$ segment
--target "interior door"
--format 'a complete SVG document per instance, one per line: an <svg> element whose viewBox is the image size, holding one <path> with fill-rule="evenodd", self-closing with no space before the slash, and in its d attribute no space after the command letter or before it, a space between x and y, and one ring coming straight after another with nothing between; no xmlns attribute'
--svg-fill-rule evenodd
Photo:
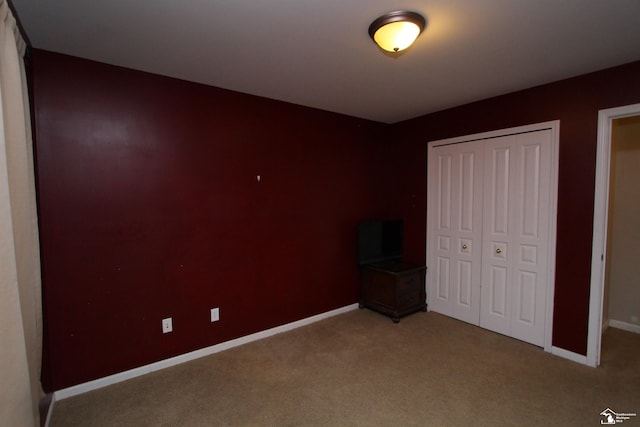
<svg viewBox="0 0 640 427"><path fill-rule="evenodd" d="M540 346L544 346L546 309L549 227L551 144L552 135L550 129L496 138L486 141L484 155L485 166L484 185L482 276L480 326Z"/></svg>
<svg viewBox="0 0 640 427"><path fill-rule="evenodd" d="M512 278L514 289L512 296L511 336L518 339L540 346L544 346L547 303L547 294L549 290L549 258L551 185L551 148L552 136L551 129L517 135L516 188L515 201L514 245L516 249L513 259L513 274Z"/></svg>
<svg viewBox="0 0 640 427"><path fill-rule="evenodd" d="M482 146L476 142L453 145L447 145L434 148L430 154L428 171L430 186L429 202L431 207L432 217L429 222L429 234L434 237L430 241L431 267L427 272L427 281L436 285L430 287L429 305L430 309L467 322L477 325L479 321L482 221Z"/></svg>
<svg viewBox="0 0 640 427"><path fill-rule="evenodd" d="M483 240L482 261L483 259L482 278L480 326L493 331L508 335L510 330L511 302L511 260L513 247L511 234L514 220L511 205L511 198L514 192L514 169L512 165L512 136L506 136L485 141L484 151L485 159L484 181Z"/></svg>

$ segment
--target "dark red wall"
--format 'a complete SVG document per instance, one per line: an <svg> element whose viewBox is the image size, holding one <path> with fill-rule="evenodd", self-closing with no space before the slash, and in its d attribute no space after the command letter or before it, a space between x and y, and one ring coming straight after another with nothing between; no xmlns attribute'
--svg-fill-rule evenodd
<svg viewBox="0 0 640 427"><path fill-rule="evenodd" d="M46 391L64 388L354 303L357 296L358 272L355 264L354 229L358 220L404 217L406 259L421 262L425 259L426 153L427 141L559 119L561 123L557 250L553 345L586 355L597 121L597 110L640 102L639 62L439 112L394 125L386 125L37 50L32 62L37 172L43 277L45 328L43 380ZM160 319L170 316L174 318L174 333L162 335ZM221 322L209 324L209 308L221 307Z"/></svg>
<svg viewBox="0 0 640 427"><path fill-rule="evenodd" d="M32 63L37 172L44 294L45 346L43 381L46 391L60 389L355 303L359 278L356 263L355 232L357 221L385 217L386 197L381 196L384 160L383 141L384 125L330 113L37 50ZM161 334L161 318L173 317L174 333ZM209 309L220 306L221 321L209 323Z"/></svg>
<svg viewBox="0 0 640 427"><path fill-rule="evenodd" d="M394 184L396 191L390 191L389 207L397 206L396 216L403 216L414 232L406 236L406 255L418 259L425 259L426 162L427 142L435 140L560 119L560 129L557 246L553 345L586 356L590 279L598 110L632 104L640 102L640 61L630 64L470 104L410 120L391 127L395 149L389 158L389 172L399 179Z"/></svg>

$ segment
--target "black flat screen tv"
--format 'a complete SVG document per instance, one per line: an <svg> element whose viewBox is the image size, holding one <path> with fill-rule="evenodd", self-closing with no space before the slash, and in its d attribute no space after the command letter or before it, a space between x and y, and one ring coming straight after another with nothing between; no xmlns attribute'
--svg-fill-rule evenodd
<svg viewBox="0 0 640 427"><path fill-rule="evenodd" d="M357 229L357 235L358 263L360 266L369 264L373 264L401 259L403 255L403 220L387 220L383 221L370 221L359 223Z"/></svg>

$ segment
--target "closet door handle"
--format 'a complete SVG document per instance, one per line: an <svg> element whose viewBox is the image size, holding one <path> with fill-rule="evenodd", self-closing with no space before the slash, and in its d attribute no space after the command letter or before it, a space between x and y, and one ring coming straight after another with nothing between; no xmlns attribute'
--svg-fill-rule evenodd
<svg viewBox="0 0 640 427"><path fill-rule="evenodd" d="M468 246L467 244L463 244L462 249L465 250L469 247Z"/></svg>
<svg viewBox="0 0 640 427"><path fill-rule="evenodd" d="M499 247L498 249L497 247L496 252L498 254L502 253L502 251Z"/></svg>

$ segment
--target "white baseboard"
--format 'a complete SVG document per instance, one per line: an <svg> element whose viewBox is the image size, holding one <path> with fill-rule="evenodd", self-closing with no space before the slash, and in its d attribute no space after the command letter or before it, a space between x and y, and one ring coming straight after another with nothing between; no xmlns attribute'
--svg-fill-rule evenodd
<svg viewBox="0 0 640 427"><path fill-rule="evenodd" d="M551 351L552 354L572 361L586 365L591 366L587 361L587 357L558 347L552 346Z"/></svg>
<svg viewBox="0 0 640 427"><path fill-rule="evenodd" d="M625 322L616 320L609 319L609 326L615 328L638 334L640 334L640 325Z"/></svg>
<svg viewBox="0 0 640 427"><path fill-rule="evenodd" d="M61 400L143 375L169 367L177 365L226 350L235 347L295 329L324 319L358 309L358 304L353 304L347 306L263 331L218 344L157 362L80 384L56 391L53 397L54 400Z"/></svg>

